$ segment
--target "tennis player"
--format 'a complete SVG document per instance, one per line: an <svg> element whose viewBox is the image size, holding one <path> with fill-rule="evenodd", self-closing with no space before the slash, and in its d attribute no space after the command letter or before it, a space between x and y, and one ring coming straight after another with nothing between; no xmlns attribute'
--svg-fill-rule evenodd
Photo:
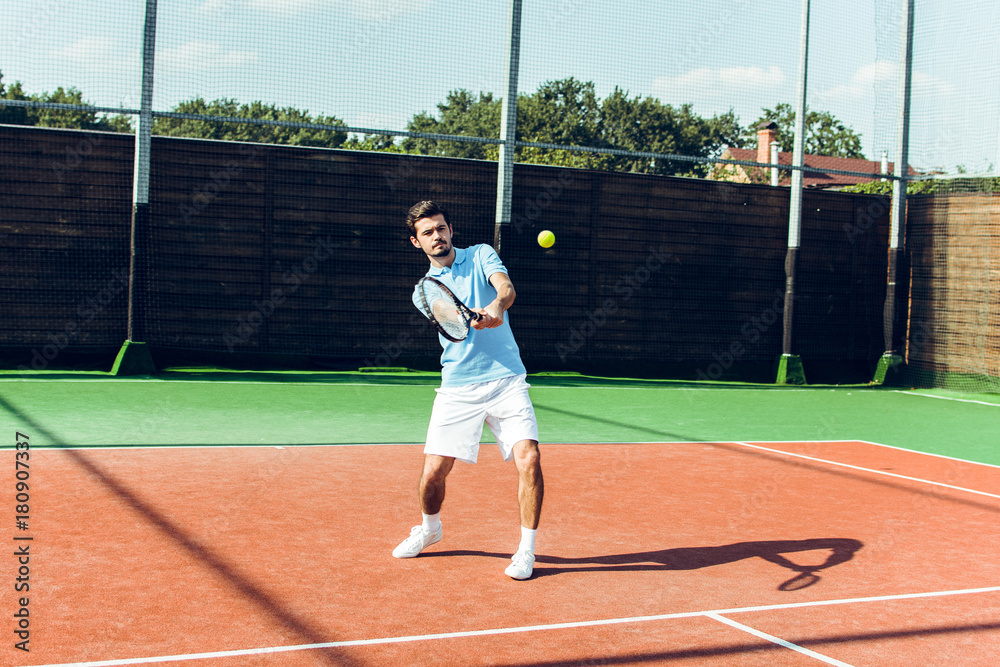
<svg viewBox="0 0 1000 667"><path fill-rule="evenodd" d="M425 445L423 469L419 484L419 501L424 519L392 553L397 558L411 558L442 539L443 531L440 514L445 495L445 481L456 459L471 464L476 463L484 420L496 437L504 461L513 460L519 476L518 493L521 527L521 541L505 573L515 579L528 579L532 575L536 537L543 497L543 479L540 464L537 423L525 380L526 372L505 313L515 299L515 291L506 270L493 248L484 244L463 249L452 246L452 228L440 203L425 200L410 208L406 220L412 244L424 252L431 263L428 274L443 282L481 318L473 322L467 338L456 343L439 336L442 347L442 381L434 402Z"/></svg>

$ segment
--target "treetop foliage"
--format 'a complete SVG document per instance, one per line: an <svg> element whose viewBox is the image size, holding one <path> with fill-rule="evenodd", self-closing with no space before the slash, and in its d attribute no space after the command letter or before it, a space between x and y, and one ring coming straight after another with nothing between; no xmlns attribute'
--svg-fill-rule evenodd
<svg viewBox="0 0 1000 667"><path fill-rule="evenodd" d="M970 193L1000 193L1000 177L987 177L980 177L931 179L911 180L907 182L907 195ZM842 189L847 192L883 195L891 195L893 191L893 182L889 180L884 181L880 180L854 185Z"/></svg>
<svg viewBox="0 0 1000 667"><path fill-rule="evenodd" d="M345 132L326 129L250 123L155 117L153 124L153 134L166 136L189 137L218 140L336 148L342 146L348 137ZM292 108L280 108L257 101L249 104L241 104L231 99L221 99L207 102L201 97L178 104L172 111L176 113L233 118L342 126L344 122L333 116L318 116L314 119L306 112Z"/></svg>
<svg viewBox="0 0 1000 667"><path fill-rule="evenodd" d="M94 112L61 110L2 105L0 109L0 123L102 131L132 132L130 117L123 115L108 116ZM45 92L31 95L25 93L19 81L10 86L4 86L2 72L0 72L0 99L81 105L89 105L79 90L73 87L66 89L59 87L52 93Z"/></svg>
<svg viewBox="0 0 1000 667"><path fill-rule="evenodd" d="M531 143L621 150L701 158L718 157L727 146L755 146L757 126L762 122L776 121L781 149L790 152L795 115L789 104L778 104L749 126L742 126L733 111L707 118L695 113L691 104L672 106L652 97L633 96L618 87L602 101L596 93L595 84L571 78L545 82L533 93L519 95L517 109L517 140ZM200 97L176 104L173 113L267 121L303 123L303 127L211 120L154 117L153 134L235 141L396 152L495 160L500 152L496 143L467 142L424 137L350 136L344 131L307 126L319 124L341 128L345 123L335 116L311 116L307 111L260 102L242 103L230 98L207 101ZM488 93L456 89L437 105L437 113L418 112L407 124L407 132L499 139L501 100ZM706 175L712 165L681 159L643 157L565 150L539 146L518 146L514 160L519 162L664 175ZM130 117L87 112L0 106L0 123L130 132L134 131ZM860 137L827 112L808 111L806 153L862 158ZM19 81L5 88L0 73L0 98L87 105L80 90L73 88L28 96Z"/></svg>
<svg viewBox="0 0 1000 667"><path fill-rule="evenodd" d="M829 113L806 110L806 133L803 151L808 154L847 158L856 158L865 159L861 149L861 137ZM757 129L762 123L774 122L777 126L777 141L781 152L792 152L793 148L796 113L790 104L780 103L773 109L763 109L761 117L750 126L742 138L743 145L756 145L757 137Z"/></svg>
<svg viewBox="0 0 1000 667"><path fill-rule="evenodd" d="M720 153L724 146L739 141L744 132L733 112L707 119L698 116L690 105L674 107L651 97L630 97L628 92L617 88L603 101L598 98L593 82L582 82L572 78L543 83L535 93L519 95L517 109L517 140L533 143L593 147L700 157L709 157ZM423 112L408 122L407 131L465 136L499 138L501 101L488 93L476 95L470 91L459 89L451 92L445 101L439 104L437 117ZM658 159L553 149L533 146L519 146L516 151L515 161L607 170L662 174L703 173L706 166L683 160ZM408 138L401 143L407 152L497 160L498 150L496 144L477 144L425 138Z"/></svg>

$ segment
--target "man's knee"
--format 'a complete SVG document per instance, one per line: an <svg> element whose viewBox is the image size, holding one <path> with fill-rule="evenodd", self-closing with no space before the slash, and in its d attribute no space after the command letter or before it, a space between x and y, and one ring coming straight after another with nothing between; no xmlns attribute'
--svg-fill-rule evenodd
<svg viewBox="0 0 1000 667"><path fill-rule="evenodd" d="M423 472L423 479L426 484L437 484L443 482L451 470L454 462L454 458L434 455L426 455Z"/></svg>
<svg viewBox="0 0 1000 667"><path fill-rule="evenodd" d="M519 471L526 472L540 471L540 454L537 442L532 440L519 441L515 446L514 451L514 457L515 463Z"/></svg>

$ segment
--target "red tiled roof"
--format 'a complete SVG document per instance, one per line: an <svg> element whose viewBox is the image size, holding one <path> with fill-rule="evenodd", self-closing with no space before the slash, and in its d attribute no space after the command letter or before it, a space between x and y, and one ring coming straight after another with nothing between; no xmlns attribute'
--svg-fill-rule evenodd
<svg viewBox="0 0 1000 667"><path fill-rule="evenodd" d="M803 187L834 187L874 181L881 178L881 162L854 158L845 158L805 154L804 159L805 166L823 170L849 171L873 174L871 177L857 176L810 171L803 171ZM757 162L757 149L727 148L721 158ZM792 152L779 152L778 157L778 165L792 165ZM780 185L790 185L790 177L786 176L780 179ZM909 176L918 174L911 165L908 169ZM894 165L889 162L889 174L893 173ZM744 165L742 169L753 169Z"/></svg>

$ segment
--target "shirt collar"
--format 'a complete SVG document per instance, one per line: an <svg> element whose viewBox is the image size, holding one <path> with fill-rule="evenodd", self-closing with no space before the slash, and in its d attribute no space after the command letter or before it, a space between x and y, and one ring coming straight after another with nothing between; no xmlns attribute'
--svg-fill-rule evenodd
<svg viewBox="0 0 1000 667"><path fill-rule="evenodd" d="M467 249L459 248L455 247L455 259L451 267L447 267L441 268L433 266L432 265L427 275L435 276L440 275L448 271L453 271L457 265L462 264L466 259L467 254Z"/></svg>

